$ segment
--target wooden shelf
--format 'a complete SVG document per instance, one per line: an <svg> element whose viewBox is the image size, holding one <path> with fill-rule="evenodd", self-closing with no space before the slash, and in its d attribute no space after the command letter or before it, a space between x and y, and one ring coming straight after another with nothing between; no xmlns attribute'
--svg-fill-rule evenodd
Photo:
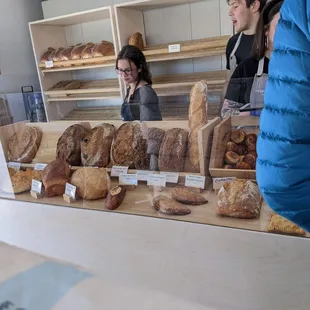
<svg viewBox="0 0 310 310"><path fill-rule="evenodd" d="M45 68L45 64L39 64L42 73L49 73L62 72L69 71L82 70L99 68L108 67L114 67L116 59L115 55L110 56L100 57L86 59L72 60L68 61L64 61L54 62L54 67L52 68L47 69Z"/></svg>

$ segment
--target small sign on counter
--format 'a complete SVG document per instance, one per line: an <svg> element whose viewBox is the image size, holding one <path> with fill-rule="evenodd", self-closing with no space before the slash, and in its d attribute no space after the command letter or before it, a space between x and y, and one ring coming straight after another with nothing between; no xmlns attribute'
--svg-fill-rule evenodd
<svg viewBox="0 0 310 310"><path fill-rule="evenodd" d="M179 44L171 44L173 45L169 45L168 48L169 53L174 53L181 52L181 45Z"/></svg>
<svg viewBox="0 0 310 310"><path fill-rule="evenodd" d="M221 188L225 183L229 183L235 181L236 179L236 177L224 177L220 178L214 178L213 181L213 189L215 189L216 190Z"/></svg>
<svg viewBox="0 0 310 310"><path fill-rule="evenodd" d="M153 173L152 171L144 170L137 170L136 173L137 173L138 181L148 181L148 177L150 174L154 174Z"/></svg>
<svg viewBox="0 0 310 310"><path fill-rule="evenodd" d="M31 191L30 193L33 198L38 199L43 197L42 192L42 182L38 181L33 179L32 182Z"/></svg>
<svg viewBox="0 0 310 310"><path fill-rule="evenodd" d="M177 184L179 179L179 173L173 172L160 172L161 175L166 175L166 182L168 183L172 183Z"/></svg>
<svg viewBox="0 0 310 310"><path fill-rule="evenodd" d="M114 166L112 167L111 176L114 177L119 177L120 175L127 174L128 172L128 167L122 166Z"/></svg>
<svg viewBox="0 0 310 310"><path fill-rule="evenodd" d="M69 183L66 183L64 198L67 202L69 200L66 200L66 196L68 198L70 198L74 200L76 199L76 186L73 185ZM71 202L70 200L69 202Z"/></svg>
<svg viewBox="0 0 310 310"><path fill-rule="evenodd" d="M49 69L47 68L53 68L54 66L54 65L53 61L46 61L45 64L45 68Z"/></svg>
<svg viewBox="0 0 310 310"><path fill-rule="evenodd" d="M191 187L195 188L204 189L205 187L205 176L192 175L188 175L188 173L185 178L185 186L187 187Z"/></svg>
<svg viewBox="0 0 310 310"><path fill-rule="evenodd" d="M16 170L17 171L19 171L21 167L21 163L17 162L9 162L8 165L9 168L12 168Z"/></svg>
<svg viewBox="0 0 310 310"><path fill-rule="evenodd" d="M137 174L121 174L123 175L119 175L119 185L133 185L137 186L138 184L138 179Z"/></svg>
<svg viewBox="0 0 310 310"><path fill-rule="evenodd" d="M47 165L48 164L36 163L34 169L35 170L41 171L44 170Z"/></svg>
<svg viewBox="0 0 310 310"><path fill-rule="evenodd" d="M162 187L166 187L167 178L165 174L150 174L148 177L147 185L149 186Z"/></svg>

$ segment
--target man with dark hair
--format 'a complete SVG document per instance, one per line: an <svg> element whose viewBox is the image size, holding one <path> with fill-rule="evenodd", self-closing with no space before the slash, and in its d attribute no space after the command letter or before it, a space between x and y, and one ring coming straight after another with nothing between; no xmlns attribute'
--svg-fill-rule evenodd
<svg viewBox="0 0 310 310"><path fill-rule="evenodd" d="M261 12L267 1L268 0L227 0L230 7L229 12L236 34L232 36L228 42L226 49L226 57L227 61L226 68L232 73L238 64L251 56L252 47L257 24Z"/></svg>

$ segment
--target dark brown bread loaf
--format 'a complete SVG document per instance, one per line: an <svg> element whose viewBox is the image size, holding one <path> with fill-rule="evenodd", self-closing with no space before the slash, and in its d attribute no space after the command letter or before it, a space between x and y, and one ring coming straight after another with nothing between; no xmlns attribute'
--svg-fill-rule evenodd
<svg viewBox="0 0 310 310"><path fill-rule="evenodd" d="M150 157L147 153L147 129L145 125L141 124L135 124L134 131L134 138L133 142L134 154L134 163L135 169L142 170L148 170L150 166Z"/></svg>
<svg viewBox="0 0 310 310"><path fill-rule="evenodd" d="M148 137L147 153L150 154L150 170L155 171L159 170L158 165L158 156L160 149L165 133L166 132L162 129L156 128L149 128L148 130L148 134L147 139Z"/></svg>
<svg viewBox="0 0 310 310"><path fill-rule="evenodd" d="M59 48L53 53L52 58L53 61L56 62L60 61L60 57L61 53L66 49L62 47Z"/></svg>
<svg viewBox="0 0 310 310"><path fill-rule="evenodd" d="M43 53L41 57L40 62L44 64L46 62L52 60L52 57L55 52L55 49L51 47L49 47L48 50Z"/></svg>
<svg viewBox="0 0 310 310"><path fill-rule="evenodd" d="M41 131L37 128L29 126L25 126L16 132L10 139L8 145L8 152L7 156L9 161L19 162L24 163L31 163L37 152L41 143L42 135Z"/></svg>
<svg viewBox="0 0 310 310"><path fill-rule="evenodd" d="M63 134L59 139L57 144L57 148L56 159L62 159L68 162L69 165L80 166L81 162L81 142L90 131L80 124L75 124L66 129L66 130Z"/></svg>
<svg viewBox="0 0 310 310"><path fill-rule="evenodd" d="M69 176L70 170L68 163L64 160L60 159L56 159L58 160L53 161L47 165L43 171L42 181L45 188L45 195L48 197L59 196L64 194L65 192L65 187Z"/></svg>
<svg viewBox="0 0 310 310"><path fill-rule="evenodd" d="M81 59L85 59L92 58L92 50L94 46L94 43L88 43L84 49L81 54Z"/></svg>
<svg viewBox="0 0 310 310"><path fill-rule="evenodd" d="M111 147L113 139L115 132L115 127L110 124L100 124L89 132L81 142L81 158L83 166L92 166L105 167L109 164Z"/></svg>
<svg viewBox="0 0 310 310"><path fill-rule="evenodd" d="M160 150L159 155L159 169L162 171L180 172L183 171L184 164L186 155L187 139L187 133L185 130L178 128L174 128L166 131Z"/></svg>
<svg viewBox="0 0 310 310"><path fill-rule="evenodd" d="M83 51L87 45L88 44L77 44L73 49L71 53L71 59L74 60L81 59L81 55Z"/></svg>
<svg viewBox="0 0 310 310"><path fill-rule="evenodd" d="M114 47L113 43L107 41L103 41L99 43L94 45L92 49L92 57L97 57L110 56L115 54Z"/></svg>

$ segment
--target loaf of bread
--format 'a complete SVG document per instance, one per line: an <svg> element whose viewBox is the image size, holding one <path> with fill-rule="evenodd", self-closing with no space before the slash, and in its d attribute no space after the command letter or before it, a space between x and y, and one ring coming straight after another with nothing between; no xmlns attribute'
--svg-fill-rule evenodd
<svg viewBox="0 0 310 310"><path fill-rule="evenodd" d="M111 147L113 139L115 132L115 127L112 125L103 123L99 125L91 130L84 138L81 143L81 158L83 166L92 166L105 167L109 164Z"/></svg>
<svg viewBox="0 0 310 310"><path fill-rule="evenodd" d="M85 59L92 58L92 50L95 44L90 42L91 43L87 43L87 44L83 50L81 54L81 59Z"/></svg>
<svg viewBox="0 0 310 310"><path fill-rule="evenodd" d="M208 203L208 200L206 199L201 195L196 193L185 187L181 186L176 186L178 187L173 188L171 195L173 199L183 204L194 205L202 205Z"/></svg>
<svg viewBox="0 0 310 310"><path fill-rule="evenodd" d="M134 123L125 123L119 127L114 137L111 149L111 160L113 165L127 166L128 167L134 168L134 158L135 150L134 152L135 127Z"/></svg>
<svg viewBox="0 0 310 310"><path fill-rule="evenodd" d="M89 132L89 130L83 126L79 124L75 124L66 129L66 130L59 139L57 145L57 149L56 158L61 159L67 161L69 165L80 166L81 162L81 142L86 136ZM88 123L89 127L90 129L90 125Z"/></svg>
<svg viewBox="0 0 310 310"><path fill-rule="evenodd" d="M40 145L42 137L42 132L38 128L29 126L25 126L19 130L9 139L8 146L8 152L7 156L9 161L25 163L31 163L34 157L35 157Z"/></svg>
<svg viewBox="0 0 310 310"><path fill-rule="evenodd" d="M186 155L187 141L187 133L185 130L178 128L174 128L166 131L164 138L162 142L159 154L159 170L162 171L180 172L183 171L184 164Z"/></svg>
<svg viewBox="0 0 310 310"><path fill-rule="evenodd" d="M65 192L65 187L70 173L70 169L68 163L64 160L60 159L56 159L47 165L43 171L42 178L43 184L45 188L45 194L47 197L60 196L64 194Z"/></svg>
<svg viewBox="0 0 310 310"><path fill-rule="evenodd" d="M87 45L88 44L77 44L72 50L71 54L71 58L72 60L76 60L81 59L81 55L83 51Z"/></svg>
<svg viewBox="0 0 310 310"><path fill-rule="evenodd" d="M147 126L142 123L136 123L134 126L134 137L133 141L134 157L134 165L135 169L142 170L148 170L150 167L150 155L148 155L147 150Z"/></svg>
<svg viewBox="0 0 310 310"><path fill-rule="evenodd" d="M56 62L60 61L60 57L61 53L66 49L62 47L59 48L53 53L52 58L53 61Z"/></svg>
<svg viewBox="0 0 310 310"><path fill-rule="evenodd" d="M190 96L189 117L189 146L188 153L189 161L194 170L198 172L200 171L199 157L198 134L199 130L205 125L207 124L207 81L200 81L195 84L191 90Z"/></svg>
<svg viewBox="0 0 310 310"><path fill-rule="evenodd" d="M52 59L52 57L55 51L55 49L51 47L49 47L48 50L43 53L41 57L40 62L44 64L45 62L53 60Z"/></svg>
<svg viewBox="0 0 310 310"><path fill-rule="evenodd" d="M12 178L12 177L16 172L17 171L13 168L9 167L8 170L10 178Z"/></svg>
<svg viewBox="0 0 310 310"><path fill-rule="evenodd" d="M165 132L163 129L155 128L150 128L148 129L147 140L147 152L150 156L150 170L155 171L159 170L158 165L158 158L161 145L162 142L165 134Z"/></svg>
<svg viewBox="0 0 310 310"><path fill-rule="evenodd" d="M71 60L71 54L74 47L75 46L71 46L67 48L60 52L59 57L59 61L66 61Z"/></svg>
<svg viewBox="0 0 310 310"><path fill-rule="evenodd" d="M110 56L115 54L114 46L113 43L106 41L102 41L99 43L94 45L92 49L92 57L97 57Z"/></svg>
<svg viewBox="0 0 310 310"><path fill-rule="evenodd" d="M94 200L103 198L107 197L109 191L111 187L111 181L106 169L104 168L80 168L74 172L71 178L71 184L77 187L77 194L81 197L88 200Z"/></svg>
<svg viewBox="0 0 310 310"><path fill-rule="evenodd" d="M138 48L142 51L144 50L144 45L143 38L141 33L137 32L138 33L134 33L129 39L129 43L127 44L132 45Z"/></svg>
<svg viewBox="0 0 310 310"><path fill-rule="evenodd" d="M153 205L158 212L168 215L187 215L191 213L191 210L185 206L184 206L178 202L172 199L162 195L159 195L153 199Z"/></svg>
<svg viewBox="0 0 310 310"><path fill-rule="evenodd" d="M37 171L28 169L25 171L21 171L23 170L18 171L12 175L11 180L13 191L15 193L22 193L31 190L32 182L33 179L40 181L42 180L42 171Z"/></svg>
<svg viewBox="0 0 310 310"><path fill-rule="evenodd" d="M221 188L217 196L218 200L218 205L216 211L217 215L245 219L253 219L258 217L261 209L262 197L256 184L248 180L236 180L236 181L224 184Z"/></svg>

